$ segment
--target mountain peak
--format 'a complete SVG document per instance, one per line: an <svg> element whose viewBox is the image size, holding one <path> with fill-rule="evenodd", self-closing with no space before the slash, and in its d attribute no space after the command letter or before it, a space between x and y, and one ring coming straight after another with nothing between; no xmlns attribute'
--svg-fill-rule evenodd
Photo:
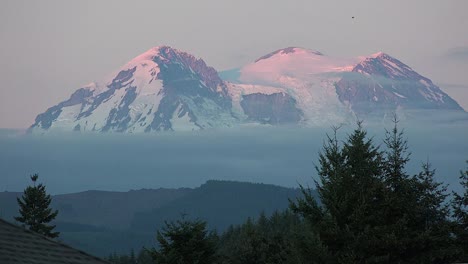
<svg viewBox="0 0 468 264"><path fill-rule="evenodd" d="M215 69L209 66L200 58L165 45L152 48L136 57L101 81L89 84L75 91L70 98L51 107L37 116L29 131L43 133L49 130L115 132L138 132L195 130L209 128L229 127L239 124L320 124L324 122L341 123L354 114L381 113L387 110L392 111L401 107L421 109L445 109L462 110L457 103L426 78L420 75L399 60L381 52L367 56L347 59L328 56L313 50L296 47L288 47L274 51L236 70L236 84L224 82Z"/></svg>
<svg viewBox="0 0 468 264"><path fill-rule="evenodd" d="M267 59L276 55L281 55L292 54L296 53L297 54L311 54L320 56L324 56L323 55L321 52L309 49L302 48L298 47L289 47L281 49L280 49L267 54L255 60L255 63L262 60Z"/></svg>
<svg viewBox="0 0 468 264"><path fill-rule="evenodd" d="M372 54L367 58L378 58L389 57L389 55L381 51L378 52L373 54Z"/></svg>
<svg viewBox="0 0 468 264"><path fill-rule="evenodd" d="M396 106L411 109L439 109L462 110L460 106L429 79L419 74L406 64L395 58L383 52L378 52L364 58L352 69L352 72L358 73L367 77L360 79L355 76L351 77L343 77L336 85L338 94L341 101L349 102L354 112L362 115L372 112L380 113L389 109L394 110Z"/></svg>
<svg viewBox="0 0 468 264"><path fill-rule="evenodd" d="M399 64L403 64L403 63L392 56L384 52L380 51L367 56L365 56L361 61L361 62L368 61L392 61Z"/></svg>
<svg viewBox="0 0 468 264"><path fill-rule="evenodd" d="M202 59L198 59L191 54L166 46L156 46L134 58L102 81L92 83L75 91L68 100L59 103L38 116L30 130L44 131L51 129L74 131L127 132L131 133L138 132L184 130L195 130L213 127L223 127L230 126L237 122L231 111L231 101L225 84L219 77L215 69L207 65Z"/></svg>
<svg viewBox="0 0 468 264"><path fill-rule="evenodd" d="M165 52L169 51L173 51L179 53L185 53L181 51L168 45L157 45L159 46L155 46L148 50L149 51L154 51L158 52L167 51Z"/></svg>
<svg viewBox="0 0 468 264"><path fill-rule="evenodd" d="M168 59L172 59L174 57L180 56L195 59L195 57L194 56L190 54L171 47L167 45L159 45L161 46L156 46L150 49L139 55L130 61L130 63L136 63L141 62L147 60L154 60L154 58Z"/></svg>
<svg viewBox="0 0 468 264"><path fill-rule="evenodd" d="M391 79L420 79L423 77L418 74L410 67L399 60L383 52L378 52L366 57L357 64L353 70L353 71L370 75L378 75L390 78Z"/></svg>

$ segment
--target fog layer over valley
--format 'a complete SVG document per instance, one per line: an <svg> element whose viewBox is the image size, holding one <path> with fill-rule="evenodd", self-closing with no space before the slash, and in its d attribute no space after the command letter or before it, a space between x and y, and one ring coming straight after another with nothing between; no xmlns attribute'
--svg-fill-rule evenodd
<svg viewBox="0 0 468 264"><path fill-rule="evenodd" d="M314 165L318 160L318 155L327 134L332 132L331 128L244 127L222 130L212 130L196 132L179 132L156 134L52 134L37 136L13 134L11 130L0 133L0 191L22 191L29 183L29 174L38 173L51 194L60 194L92 190L127 191L131 189L196 187L211 179L256 182L272 184L289 187L296 187L300 184L313 186L313 178L317 179ZM467 122L418 125L400 122L409 141L409 149L412 153L410 163L407 169L410 174L417 173L422 162L429 160L436 170L436 178L450 185L450 189L459 190L458 182L459 170L463 168L468 157ZM385 134L384 128L390 129L392 124L365 126L376 143L380 145ZM349 132L356 125L345 125L339 131L339 138L344 140Z"/></svg>

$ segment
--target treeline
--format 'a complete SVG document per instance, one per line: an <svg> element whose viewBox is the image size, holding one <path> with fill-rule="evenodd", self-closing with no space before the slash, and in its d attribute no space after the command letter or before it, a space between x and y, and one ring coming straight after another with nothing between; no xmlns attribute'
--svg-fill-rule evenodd
<svg viewBox="0 0 468 264"><path fill-rule="evenodd" d="M290 201L290 209L275 213L268 217L263 214L257 219L249 219L241 226L232 226L222 234L208 231L206 222L201 220L191 220L185 217L175 222L168 222L157 234L158 245L154 248L144 249L136 256L112 256L108 259L114 263L221 263L243 264L256 263L447 263L468 262L468 168L460 173L460 179L464 193L448 193L446 186L434 179L435 172L428 162L422 164L421 171L416 175L409 175L405 170L406 165L411 159L404 133L398 129L396 117L393 128L387 132L382 147L376 144L359 123L354 131L348 135L344 141L338 139L338 128L334 128L332 135L328 136L320 155L316 168L319 178L314 186L319 195L318 201L312 194L311 189L302 187L302 197Z"/></svg>

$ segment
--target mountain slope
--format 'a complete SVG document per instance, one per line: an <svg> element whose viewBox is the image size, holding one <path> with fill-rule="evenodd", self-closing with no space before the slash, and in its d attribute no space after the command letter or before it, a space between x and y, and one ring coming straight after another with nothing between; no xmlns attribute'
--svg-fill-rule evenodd
<svg viewBox="0 0 468 264"><path fill-rule="evenodd" d="M380 52L369 57L360 62L352 69L351 74L346 75L335 85L341 102L349 104L354 112L360 115L364 115L377 112L394 111L398 108L411 109L432 109L455 110L463 111L456 101L451 98L438 87L429 79L422 76L400 61L384 53Z"/></svg>
<svg viewBox="0 0 468 264"><path fill-rule="evenodd" d="M37 117L29 132L42 133L50 131L119 132L185 131L234 126L247 123L274 125L328 125L352 122L357 118L376 117L380 119L393 112L404 114L406 110L428 110L465 112L458 104L431 81L400 61L384 53L378 53L370 56L346 59L328 56L314 50L292 47L278 50L261 57L245 66L218 74L215 69L207 66L204 61L184 52L165 46L159 46L151 49L130 61L107 79L87 85L73 93L69 99L52 107Z"/></svg>
<svg viewBox="0 0 468 264"><path fill-rule="evenodd" d="M268 215L272 213L276 210L288 208L289 203L289 199L294 199L301 194L299 189L294 189L266 184L257 184L241 182L223 181L210 180L180 199L174 201L165 205L146 212L137 213L133 219L132 224L132 229L144 231L145 230L153 230L163 225L165 220L175 220L180 218L181 214L187 214L191 217L207 220L210 226L219 230L223 230L232 224L241 223L249 217L254 217L263 211Z"/></svg>
<svg viewBox="0 0 468 264"><path fill-rule="evenodd" d="M141 132L179 130L195 130L213 127L230 126L237 121L231 114L231 100L228 94L226 86L213 68L207 66L204 61L184 52L165 46L153 48L135 58L125 65L115 74L111 78L98 83L93 83L77 90L69 99L50 108L45 113L39 114L29 131L38 132L48 130L116 132Z"/></svg>
<svg viewBox="0 0 468 264"><path fill-rule="evenodd" d="M238 78L234 80L230 78L231 82L228 87L233 94L241 94L241 96L233 96L233 105L242 111L249 113L249 119L253 116L261 116L261 112L266 111L261 107L256 109L257 114L239 103L247 99L248 105L257 104L262 105L265 99L257 95L256 98L249 98L249 94L266 94L286 97L289 105L287 114L279 109L274 110L282 113L283 123L310 125L329 125L344 122L352 117L352 114L338 98L334 84L339 80L339 74L350 70L357 61L326 56L319 52L312 50L294 47L281 49L261 57L253 62L239 69L237 74ZM275 105L273 101L270 100L271 104ZM296 112L298 114L290 114Z"/></svg>
<svg viewBox="0 0 468 264"><path fill-rule="evenodd" d="M261 123L262 119L253 117L263 116L265 97L273 95L287 97L289 104L295 106L283 111L281 117L286 116L289 122L310 125L335 124L361 118L374 116L380 118L390 113L399 111L401 113L407 110L446 110L464 112L457 102L451 98L427 78L422 76L400 61L382 52L370 56L347 59L330 57L316 51L294 47L290 47L270 53L243 67L221 73L230 82L229 86L232 96L234 109L247 114L248 118ZM281 107L282 103L276 103L270 99L270 104ZM252 110L251 104L260 106ZM300 114L290 115L297 110ZM275 112L280 112L284 109L278 108ZM288 112L289 116L283 113Z"/></svg>

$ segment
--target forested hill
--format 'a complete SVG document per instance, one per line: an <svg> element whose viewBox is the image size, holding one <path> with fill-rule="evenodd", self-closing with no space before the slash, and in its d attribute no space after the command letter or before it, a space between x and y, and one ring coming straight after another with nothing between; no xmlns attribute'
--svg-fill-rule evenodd
<svg viewBox="0 0 468 264"><path fill-rule="evenodd" d="M212 228L222 231L230 225L233 224L243 223L247 217L256 217L261 211L268 215L279 209L284 209L288 207L288 198L295 199L301 192L297 189L291 189L272 185L222 181L209 181L200 187L195 189L183 198L172 202L148 212L137 213L133 219L132 225L132 229L144 231L145 230L153 230L164 223L165 220L172 220L180 218L181 214L186 214L191 217L196 217L206 220Z"/></svg>
<svg viewBox="0 0 468 264"><path fill-rule="evenodd" d="M240 182L211 180L197 188L163 189L150 189L134 190L126 192L90 191L70 194L56 195L52 197L52 208L60 210L55 223L61 233L60 238L66 243L90 253L102 256L115 252L127 252L132 248L138 249L144 246L153 246L155 236L157 229L161 228L165 220L170 220L178 218L183 214L187 214L189 218L197 218L208 221L210 228L222 231L232 224L241 224L249 217L257 218L261 212L269 214L276 210L282 210L288 207L288 198L294 199L300 194L300 190L271 185ZM0 217L9 221L13 221L13 217L18 215L18 209L16 199L23 193L17 192L0 192Z"/></svg>

